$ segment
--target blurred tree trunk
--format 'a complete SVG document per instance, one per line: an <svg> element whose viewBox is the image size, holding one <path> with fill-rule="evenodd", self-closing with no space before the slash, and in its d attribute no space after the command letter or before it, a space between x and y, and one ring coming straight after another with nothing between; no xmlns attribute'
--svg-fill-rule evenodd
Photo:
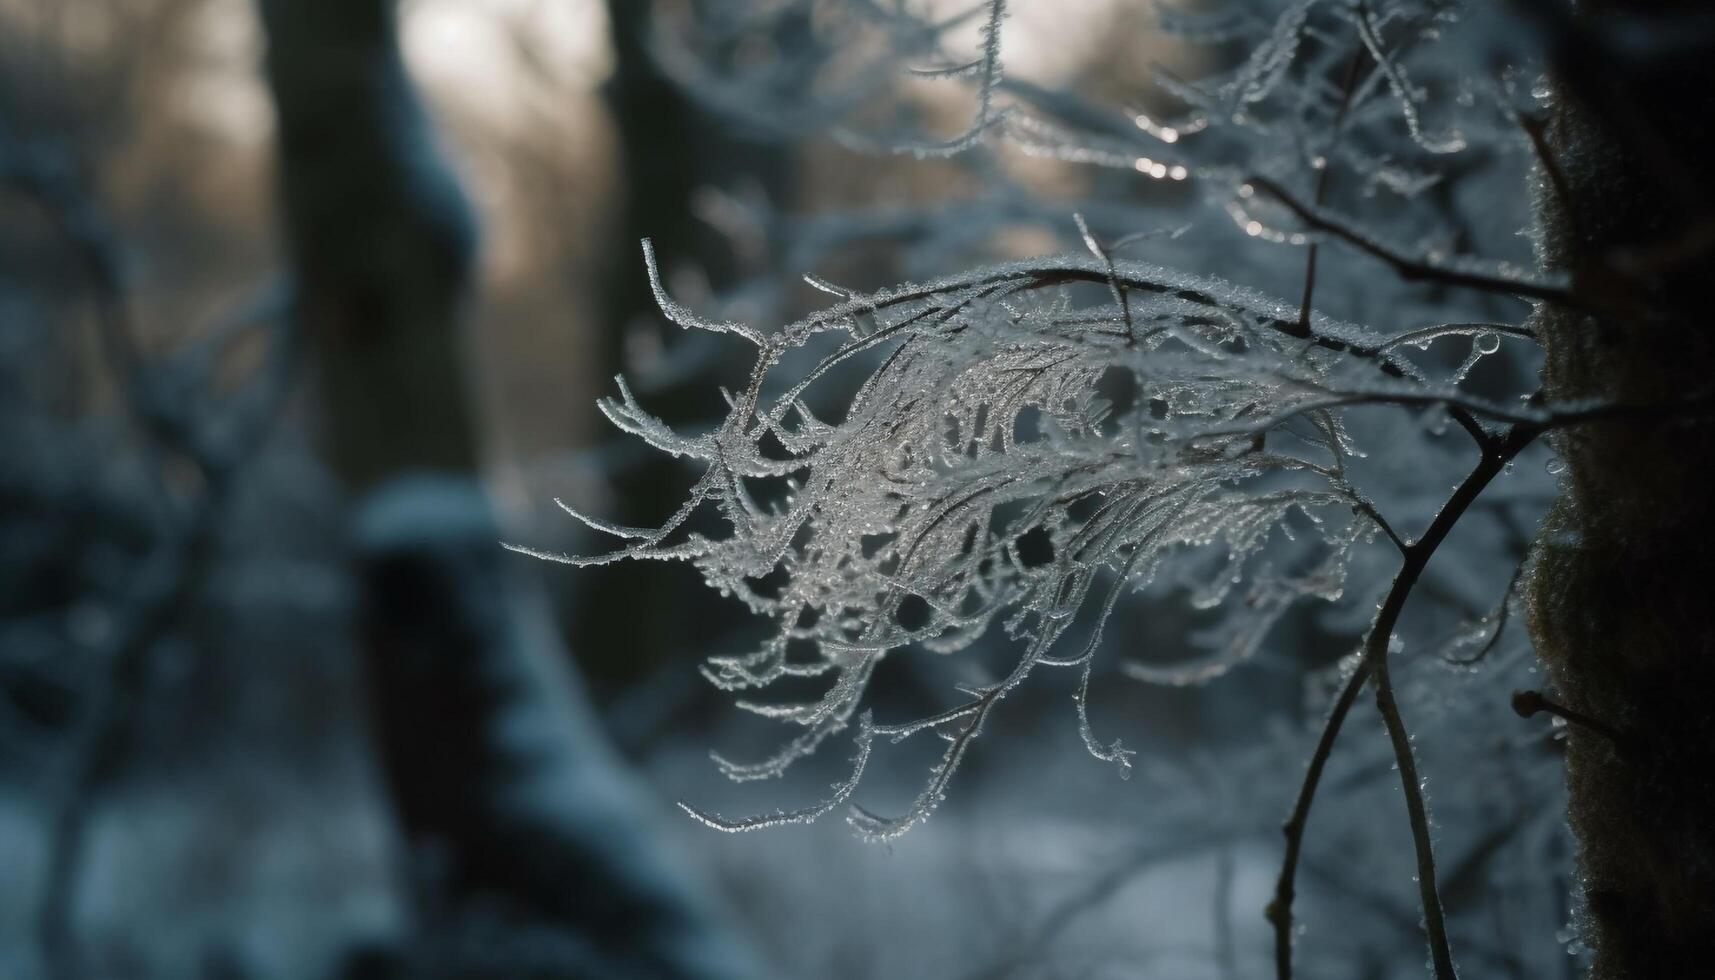
<svg viewBox="0 0 1715 980"><path fill-rule="evenodd" d="M326 454L338 475L355 491L401 471L426 469L473 473L477 467L476 426L468 396L461 317L474 270L475 226L468 204L433 143L433 132L412 90L394 40L392 4L375 0L262 0L270 47L268 74L277 104L285 226L297 283L298 312L316 372Z"/></svg>
<svg viewBox="0 0 1715 980"><path fill-rule="evenodd" d="M747 267L720 233L698 217L694 199L700 189L758 192L780 207L789 193L792 158L788 145L714 114L664 73L650 49L662 5L654 0L607 0L614 69L604 91L615 126L621 194L612 247L602 250L608 264L602 275L603 378L631 371L624 355L628 337L638 332L667 346L684 340L684 332L662 321L646 276L639 241L652 239L666 275L687 266L702 272L717 291L761 270ZM581 658L594 683L620 685L637 681L665 661L703 653L709 640L737 621L733 606L686 580L687 570L662 563L640 562L609 566L590 582L583 604L612 614L582 617L574 627ZM655 526L677 509L689 480L677 463L627 444L628 456L611 475L621 524ZM650 379L633 377L654 412L671 423L697 424L722 411L722 406L704 400L708 389L700 384L648 391ZM679 12L709 29L709 4L700 0ZM685 606L677 616L660 616L650 610L664 595ZM743 350L723 345L716 350L743 355Z"/></svg>
<svg viewBox="0 0 1715 980"><path fill-rule="evenodd" d="M400 59L392 0L260 0L269 43L268 73L278 109L285 224L298 294L297 316L318 385L320 435L333 469L354 495L352 549L359 596L360 638L377 741L394 809L411 848L416 930L396 948L354 958L352 976L735 978L755 975L665 853L640 790L610 751L567 667L565 652L528 584L512 580L499 529L478 483L478 426L466 379L462 315L473 278L475 223Z"/></svg>
<svg viewBox="0 0 1715 980"><path fill-rule="evenodd" d="M1715 626L1709 590L1715 579L1715 431L1706 410L1697 416L1605 423L1565 432L1558 446L1568 465L1564 491L1538 543L1530 600L1537 649L1566 705L1621 733L1618 740L1577 724L1566 732L1571 824L1581 844L1585 942L1595 950L1595 980L1647 980L1711 975L1715 964ZM1643 405L1708 393L1715 378L1715 335L1709 328L1710 285L1715 275L1708 179L1715 162L1708 93L1715 87L1715 51L1685 47L1697 35L1647 17L1676 4L1579 3L1581 23L1548 16L1558 90L1548 133L1559 175L1537 187L1545 260L1572 275L1578 291L1620 311L1596 315L1546 307L1537 319L1547 351L1545 391L1554 400L1597 398ZM1604 46L1623 29L1636 32L1628 48Z"/></svg>

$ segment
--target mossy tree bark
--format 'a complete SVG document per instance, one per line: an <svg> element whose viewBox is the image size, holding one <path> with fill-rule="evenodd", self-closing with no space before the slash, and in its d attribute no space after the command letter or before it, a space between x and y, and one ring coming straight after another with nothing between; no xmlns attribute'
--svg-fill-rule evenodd
<svg viewBox="0 0 1715 980"><path fill-rule="evenodd" d="M1594 950L1593 980L1648 980L1710 975L1715 969L1715 606L1709 599L1715 576L1715 419L1694 413L1592 425L1560 434L1556 447L1566 462L1565 488L1537 544L1529 596L1532 632L1542 661L1565 705L1621 733L1619 740L1575 724L1566 733L1570 820L1580 845L1584 941ZM1558 90L1547 133L1554 165L1537 186L1543 259L1573 277L1575 290L1602 313L1545 307L1536 320L1547 351L1544 391L1553 400L1593 398L1652 405L1707 393L1715 379L1715 337L1708 320L1715 261L1710 239L1710 173L1715 170L1715 136L1708 95L1715 83L1715 52L1687 53L1662 4L1583 3L1577 20L1547 18ZM1607 43L1623 30L1652 44L1623 50Z"/></svg>

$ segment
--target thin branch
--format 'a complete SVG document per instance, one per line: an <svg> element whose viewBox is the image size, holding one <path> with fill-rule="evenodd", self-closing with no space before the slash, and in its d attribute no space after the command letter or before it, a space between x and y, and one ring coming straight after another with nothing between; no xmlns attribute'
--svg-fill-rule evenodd
<svg viewBox="0 0 1715 980"><path fill-rule="evenodd" d="M1386 641L1369 643L1365 655L1373 664L1376 704L1391 742L1400 778L1414 845L1420 901L1436 980L1457 980L1448 939L1436 875L1436 869L1426 805L1410 736L1399 709L1392 682Z"/></svg>
<svg viewBox="0 0 1715 980"><path fill-rule="evenodd" d="M1562 405L1545 405L1534 397L1524 409L1513 409L1457 392L1399 390L1351 391L1328 390L1326 397L1306 401L1271 415L1253 420L1247 425L1203 429L1183 437L1187 445L1203 440L1255 436L1298 416L1329 409L1368 405L1447 409L1471 434L1478 447L1486 449L1505 441L1505 436L1484 428L1476 421L1477 416L1540 433L1546 431L1604 422L1655 422L1679 416L1693 416L1715 410L1715 388L1688 398L1658 403L1602 403Z"/></svg>
<svg viewBox="0 0 1715 980"><path fill-rule="evenodd" d="M1519 690L1512 695L1511 706L1516 714L1527 719L1539 713L1546 713L1605 737L1623 754L1631 749L1631 740L1620 730L1587 714L1567 707L1549 699L1538 690Z"/></svg>
<svg viewBox="0 0 1715 980"><path fill-rule="evenodd" d="M846 301L818 311L781 329L784 335L806 333L881 310L949 295L1008 295L1080 282L1150 294L1170 294L1215 309L1236 304L1265 328L1302 339L1323 349L1375 361L1382 374L1402 380L1418 376L1414 367L1387 354L1396 338L1376 337L1373 341L1348 334L1319 330L1313 323L1307 336L1299 329L1297 317L1282 316L1276 311L1280 305L1259 294L1247 294L1236 300L1215 295L1224 285L1212 280L1201 280L1145 263L1061 255L1026 260L980 269L927 284L910 284L873 294L852 294ZM870 345L907 325L901 323L861 338Z"/></svg>
<svg viewBox="0 0 1715 980"><path fill-rule="evenodd" d="M1361 45L1352 53L1341 88L1341 96L1331 125L1330 150L1338 142L1366 52ZM1308 336L1313 297L1315 291L1319 244L1312 241L1308 248L1304 283L1298 323L1300 329ZM1323 153L1315 190L1315 206L1320 209L1325 202L1333 161Z"/></svg>
<svg viewBox="0 0 1715 980"><path fill-rule="evenodd" d="M1136 346L1136 333L1129 301L1129 293L1119 282L1111 253L1092 232L1081 213L1074 213L1074 218L1086 247L1099 259L1104 262L1107 268L1110 292L1121 312L1126 328L1128 346Z"/></svg>
<svg viewBox="0 0 1715 980"><path fill-rule="evenodd" d="M1352 14L1361 41L1376 61L1381 74L1399 103L1401 112L1412 141L1428 152L1437 154L1454 153L1464 149L1467 143L1456 132L1443 139L1432 139L1423 129L1413 92L1404 70L1384 48L1379 26L1367 4L1360 0Z"/></svg>
<svg viewBox="0 0 1715 980"><path fill-rule="evenodd" d="M1447 336L1466 336L1476 333L1492 333L1540 343L1537 333L1527 326L1515 324L1480 322L1456 322L1431 325L1407 331L1393 336L1377 348L1378 353L1409 344L1423 344Z"/></svg>
<svg viewBox="0 0 1715 980"><path fill-rule="evenodd" d="M1342 218L1300 200L1273 180L1258 175L1246 179L1248 184L1273 196L1313 229L1331 234L1391 266L1406 281L1428 281L1486 292L1582 309L1587 307L1571 289L1555 283L1528 276L1512 277L1450 266L1440 261L1409 256L1377 240Z"/></svg>
<svg viewBox="0 0 1715 980"><path fill-rule="evenodd" d="M1282 827L1286 840L1286 847L1274 894L1265 911L1265 916L1273 927L1277 980L1292 980L1292 908L1295 897L1295 881L1310 809L1335 740L1357 696L1369 678L1370 667L1367 661L1360 661L1345 683L1330 710L1308 764L1305 776L1289 817Z"/></svg>
<svg viewBox="0 0 1715 980"><path fill-rule="evenodd" d="M1342 479L1335 484L1337 488L1347 492L1353 503L1354 508L1373 522L1403 555L1409 550L1410 546L1383 516L1370 500L1360 495Z"/></svg>
<svg viewBox="0 0 1715 980"><path fill-rule="evenodd" d="M1526 563L1522 561L1517 564L1501 598L1494 609L1483 621L1491 625L1491 630L1481 648L1469 657L1442 656L1445 662L1458 666L1472 666L1487 658L1497 647L1508 623L1512 598L1523 579Z"/></svg>
<svg viewBox="0 0 1715 980"><path fill-rule="evenodd" d="M1276 970L1278 980L1291 980L1292 908L1295 896L1295 878L1302 851L1309 813L1335 741L1361 689L1372 676L1383 678L1390 638L1410 593L1436 550L1490 482L1542 431L1538 426L1520 424L1493 440L1477 465L1444 504L1421 538L1410 547L1365 642L1363 655L1334 702L1307 767L1305 777L1283 831L1287 840L1282 866L1266 916L1274 927ZM1413 818L1413 837L1418 856L1420 897L1438 980L1451 980L1453 973L1434 872L1427 822ZM1422 796L1414 775L1408 780L1402 765L1402 785L1411 811L1422 812ZM1378 683L1378 707L1383 707ZM1396 758L1402 745L1395 743ZM1403 747L1409 758L1409 741Z"/></svg>
<svg viewBox="0 0 1715 980"><path fill-rule="evenodd" d="M983 8L987 14L981 33L982 52L979 58L958 68L952 75L978 75L978 106L974 117L967 129L955 136L941 142L897 142L889 148L896 153L906 153L921 157L952 157L971 149L980 143L989 131L1003 122L1007 114L1005 107L995 107L995 97L1002 82L1001 39L1001 26L1006 14L1006 0L986 0ZM848 141L859 146L866 141L848 133Z"/></svg>

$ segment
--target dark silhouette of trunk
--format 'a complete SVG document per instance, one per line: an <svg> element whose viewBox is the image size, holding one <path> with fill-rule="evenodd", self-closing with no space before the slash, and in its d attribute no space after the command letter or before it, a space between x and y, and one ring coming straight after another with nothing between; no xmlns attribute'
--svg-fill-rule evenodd
<svg viewBox="0 0 1715 980"><path fill-rule="evenodd" d="M645 236L653 241L666 275L687 264L700 270L716 289L731 285L747 271L718 231L698 218L694 198L700 188L761 190L775 205L783 205L789 184L791 152L787 145L712 113L664 73L650 50L659 4L650 0L611 0L607 4L615 67L604 91L615 124L621 192L612 249L607 249L602 303L603 379L628 370L623 354L624 338L632 329L655 330L666 346L686 340L686 333L662 320L648 282L639 243ZM707 653L706 642L737 624L736 608L686 579L686 570L653 563L624 563L605 568L588 583L583 605L604 615L584 617L573 627L581 659L594 683L620 686L637 681L667 660L684 661ZM629 455L611 474L621 524L656 526L677 508L690 481L681 466L625 443ZM650 410L673 424L700 425L721 411L701 382L648 391L650 378L632 378L643 383ZM728 366L735 375L744 371L744 350L723 343L715 355L738 355ZM659 615L665 596L682 609L674 616ZM691 5L684 16L707 18L701 3ZM722 364L709 363L707 377L720 376Z"/></svg>
<svg viewBox="0 0 1715 980"><path fill-rule="evenodd" d="M395 473L416 468L471 473L476 467L476 431L468 398L461 314L474 270L475 226L468 204L433 143L433 133L413 91L394 41L392 4L379 0L262 0L270 47L267 69L278 111L284 222L298 289L298 320L306 333L323 421L320 430L329 462L351 489L362 490Z"/></svg>
<svg viewBox="0 0 1715 980"><path fill-rule="evenodd" d="M353 495L352 561L359 594L360 641L376 738L393 807L410 848L416 929L395 947L354 956L350 976L736 979L756 975L665 853L639 788L608 748L537 595L517 577L477 478L477 422L467 389L461 315L471 284L476 235L467 203L443 158L399 56L392 0L261 0L269 47L268 73L278 107L285 222L298 291L297 326L304 333L318 398L320 435L331 466Z"/></svg>
<svg viewBox="0 0 1715 980"><path fill-rule="evenodd" d="M1567 465L1564 492L1538 542L1530 598L1533 637L1561 699L1619 737L1587 725L1570 725L1566 747L1571 823L1580 844L1584 941L1594 949L1594 980L1649 980L1710 975L1715 969L1715 619L1709 589L1715 578L1715 428L1706 409L1700 414L1609 422L1562 433L1557 446ZM1659 18L1668 4L1587 3L1576 23L1553 4L1533 4L1549 31L1558 90L1547 134L1557 166L1537 187L1545 262L1572 275L1577 292L1609 313L1544 308L1537 321L1547 352L1545 391L1554 400L1592 398L1647 405L1708 393L1715 378L1715 338L1708 321L1715 257L1709 246L1709 174L1715 167L1715 135L1708 98L1715 81L1715 50L1686 42L1711 36L1707 22L1675 25ZM1632 44L1608 46L1625 29Z"/></svg>

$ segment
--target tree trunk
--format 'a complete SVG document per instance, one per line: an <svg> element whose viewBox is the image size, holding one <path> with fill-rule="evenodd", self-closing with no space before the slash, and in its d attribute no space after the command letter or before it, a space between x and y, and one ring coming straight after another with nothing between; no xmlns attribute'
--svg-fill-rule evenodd
<svg viewBox="0 0 1715 980"><path fill-rule="evenodd" d="M390 800L409 847L415 930L396 945L352 957L350 977L501 977L732 980L759 975L665 850L646 797L606 743L541 602L512 566L478 480L477 416L467 390L462 320L474 268L475 232L468 204L438 149L397 47L393 0L260 0L269 43L268 72L278 109L285 218L297 289L296 327L304 333L317 384L319 434L331 467L354 496L351 545L368 698Z"/></svg>
<svg viewBox="0 0 1715 980"><path fill-rule="evenodd" d="M392 4L381 0L261 0L270 47L267 70L279 116L280 175L288 246L298 289L297 321L306 333L317 385L323 447L336 473L355 491L366 488L391 474L418 468L473 473L477 464L476 426L468 395L461 319L474 268L476 233L469 205L435 145L433 130L412 88L395 41Z"/></svg>
<svg viewBox="0 0 1715 980"><path fill-rule="evenodd" d="M1560 699L1620 736L1575 723L1566 732L1571 822L1580 844L1583 942L1594 950L1593 980L1705 977L1715 970L1715 620L1708 587L1715 581L1715 431L1706 412L1595 424L1562 433L1556 447L1566 463L1563 492L1537 544L1529 598L1533 637ZM1653 405L1706 392L1715 376L1715 338L1707 319L1715 256L1708 246L1707 180L1715 161L1708 95L1715 80L1715 58L1709 50L1674 57L1671 25L1638 16L1650 4L1585 3L1578 21L1546 15L1558 88L1548 134L1558 180L1545 173L1536 190L1545 264L1571 274L1576 292L1607 312L1595 315L1544 307L1537 320L1547 353L1543 388L1552 400L1594 398ZM1605 47L1624 27L1649 44Z"/></svg>

